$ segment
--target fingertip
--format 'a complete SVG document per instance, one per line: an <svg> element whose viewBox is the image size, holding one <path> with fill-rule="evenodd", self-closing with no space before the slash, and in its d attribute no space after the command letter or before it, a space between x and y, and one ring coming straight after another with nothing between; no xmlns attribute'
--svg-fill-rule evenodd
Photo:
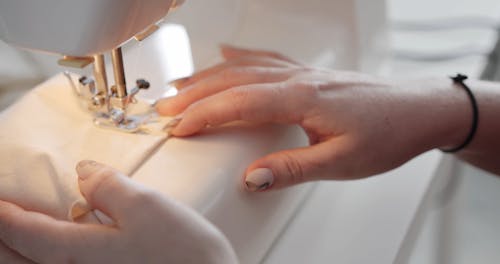
<svg viewBox="0 0 500 264"><path fill-rule="evenodd" d="M245 172L244 179L245 188L249 191L254 192L261 192L273 190L282 188L288 185L286 181L286 177L283 177L274 159L273 160L274 153L269 154L256 160L251 164L247 168Z"/></svg>
<svg viewBox="0 0 500 264"><path fill-rule="evenodd" d="M250 170L246 175L244 182L245 182L245 186L248 191L255 192L261 192L269 189L273 186L274 182L274 174L272 170L268 168L258 168Z"/></svg>
<svg viewBox="0 0 500 264"><path fill-rule="evenodd" d="M203 129L207 127L207 120L205 119L205 115L208 111L199 111L193 107L190 107L176 117L175 119L178 119L178 123L177 121L170 131L170 134L177 137L184 137L193 135L199 132Z"/></svg>
<svg viewBox="0 0 500 264"><path fill-rule="evenodd" d="M280 189L295 185L306 181L305 175L312 173L312 167L308 165L308 159L304 158L304 155L313 156L312 153L305 153L305 151L310 151L315 152L309 147L285 150L269 154L253 162L247 169L245 178L245 182L250 182L257 186L257 191L272 189Z"/></svg>
<svg viewBox="0 0 500 264"><path fill-rule="evenodd" d="M195 124L187 122L183 118L178 124L178 125L173 128L170 133L174 136L181 137L191 136L192 135L200 131L204 126L198 126Z"/></svg>
<svg viewBox="0 0 500 264"><path fill-rule="evenodd" d="M155 109L157 113L163 116L174 116L178 115L184 111L187 106L186 99L185 97L177 95L178 96L173 97L165 98L158 101L155 106Z"/></svg>
<svg viewBox="0 0 500 264"><path fill-rule="evenodd" d="M98 171L106 167L102 164L92 160L82 160L77 164L75 169L78 175L79 179L79 180L83 181L85 180L94 174Z"/></svg>

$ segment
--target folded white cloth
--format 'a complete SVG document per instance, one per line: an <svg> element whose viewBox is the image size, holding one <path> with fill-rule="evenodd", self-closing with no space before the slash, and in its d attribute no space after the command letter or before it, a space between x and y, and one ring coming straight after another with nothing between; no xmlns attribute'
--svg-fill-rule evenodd
<svg viewBox="0 0 500 264"><path fill-rule="evenodd" d="M155 148L165 140L166 134L131 134L98 128L92 123L92 116L81 107L67 78L60 73L25 95L22 99L0 114L0 199L18 204L26 209L43 212L60 219L72 220L86 213L89 209L79 191L75 166L80 160L87 159L95 160L109 165L129 175L144 162Z"/></svg>

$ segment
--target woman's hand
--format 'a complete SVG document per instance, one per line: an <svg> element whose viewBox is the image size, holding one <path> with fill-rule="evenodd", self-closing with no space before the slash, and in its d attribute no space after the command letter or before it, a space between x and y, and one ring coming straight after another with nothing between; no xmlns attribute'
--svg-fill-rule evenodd
<svg viewBox="0 0 500 264"><path fill-rule="evenodd" d="M149 263L237 263L234 253L226 238L211 224L195 212L163 196L135 183L117 171L101 164L90 161L82 161L77 167L81 192L91 205L112 218L116 224L112 226L73 223L57 220L39 213L26 211L15 205L0 201L0 241L0 260L4 263Z"/></svg>
<svg viewBox="0 0 500 264"><path fill-rule="evenodd" d="M395 168L420 153L433 148L458 145L465 136L469 120L463 118L469 110L466 96L452 89L452 82L446 78L424 82L397 83L357 73L322 70L305 67L279 54L263 51L244 50L225 46L221 51L227 61L174 83L179 90L179 95L157 102L157 112L166 115L177 115L180 121L171 134L178 136L187 136L195 133L207 126L217 126L231 121L242 120L253 122L270 122L300 125L308 135L311 146L274 153L256 160L247 169L245 179L248 189L255 191L272 188L279 188L311 180L332 179L338 180L363 178Z"/></svg>

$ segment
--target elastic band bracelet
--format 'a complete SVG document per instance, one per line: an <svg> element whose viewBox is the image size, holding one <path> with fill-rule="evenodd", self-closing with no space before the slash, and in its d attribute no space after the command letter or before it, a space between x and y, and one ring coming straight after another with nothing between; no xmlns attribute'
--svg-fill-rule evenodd
<svg viewBox="0 0 500 264"><path fill-rule="evenodd" d="M458 85L464 89L469 97L472 108L472 124L468 135L464 142L460 145L456 147L449 149L440 149L444 152L449 153L457 152L463 149L471 142L475 135L477 130L478 124L478 120L479 116L477 103L475 98L472 92L468 86L464 82L468 77L462 74L457 74L456 76L450 77L454 83Z"/></svg>

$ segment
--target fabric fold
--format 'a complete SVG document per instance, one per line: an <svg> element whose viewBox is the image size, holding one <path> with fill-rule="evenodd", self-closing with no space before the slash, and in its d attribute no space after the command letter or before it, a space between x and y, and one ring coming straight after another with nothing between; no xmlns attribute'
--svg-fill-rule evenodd
<svg viewBox="0 0 500 264"><path fill-rule="evenodd" d="M110 165L128 175L138 168L166 139L166 133L142 134L130 134L96 127L92 122L93 116L83 109L73 91L68 79L60 73L35 88L13 105L0 114L0 199L15 203L26 209L42 212L59 219L72 220L83 215L90 210L79 190L75 166L80 160L89 159ZM156 127L160 127L169 119L161 119Z"/></svg>

